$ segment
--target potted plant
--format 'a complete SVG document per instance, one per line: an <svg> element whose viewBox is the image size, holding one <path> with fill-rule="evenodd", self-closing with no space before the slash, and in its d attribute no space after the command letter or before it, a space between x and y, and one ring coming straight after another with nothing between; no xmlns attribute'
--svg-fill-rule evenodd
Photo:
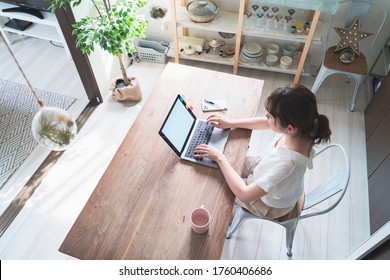
<svg viewBox="0 0 390 280"><path fill-rule="evenodd" d="M83 53L89 55L93 52L96 45L100 46L104 50L118 58L122 76L115 78L111 86L113 96L116 100L132 104L138 103L142 98L139 84L136 78L127 75L123 60L123 55L133 54L135 50L133 39L137 37L143 38L147 36L145 32L147 21L144 15L139 14L139 10L146 5L146 1L138 0L90 0L96 12L95 16L87 16L82 18L72 26L74 28L73 33L76 37L76 47L80 49ZM50 8L53 12L57 9L64 9L69 5L75 7L81 4L82 0L45 0L51 4Z"/></svg>

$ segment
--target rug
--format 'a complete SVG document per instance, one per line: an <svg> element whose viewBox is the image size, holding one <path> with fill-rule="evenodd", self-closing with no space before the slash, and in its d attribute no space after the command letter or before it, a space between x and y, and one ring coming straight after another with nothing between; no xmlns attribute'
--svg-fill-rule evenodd
<svg viewBox="0 0 390 280"><path fill-rule="evenodd" d="M36 100L27 85L20 84L5 80L0 80L0 189L34 149L38 144L33 137L31 130L31 125L34 115L39 109ZM77 100L75 98L66 96L51 92L34 88L39 99L43 100L47 106L56 107L67 109Z"/></svg>

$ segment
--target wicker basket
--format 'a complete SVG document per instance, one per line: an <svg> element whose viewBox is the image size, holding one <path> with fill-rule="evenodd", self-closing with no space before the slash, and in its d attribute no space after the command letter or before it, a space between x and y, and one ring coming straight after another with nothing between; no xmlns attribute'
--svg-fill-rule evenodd
<svg viewBox="0 0 390 280"><path fill-rule="evenodd" d="M149 35L148 37L143 39L139 39L136 44L136 48L138 56L141 61L145 61L158 63L165 64L167 59L167 53L171 43L157 36Z"/></svg>

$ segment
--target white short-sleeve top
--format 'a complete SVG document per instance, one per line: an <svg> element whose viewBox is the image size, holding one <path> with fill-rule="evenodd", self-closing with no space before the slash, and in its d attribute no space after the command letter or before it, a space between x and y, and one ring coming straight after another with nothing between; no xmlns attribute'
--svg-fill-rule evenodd
<svg viewBox="0 0 390 280"><path fill-rule="evenodd" d="M280 135L274 139L269 147L264 153L260 162L253 170L253 178L257 185L263 189L267 194L260 198L268 207L279 208L285 208L294 206L304 191L304 175L307 168L312 168L312 160L314 152L311 153L310 157L307 157L302 154L284 147L276 147L276 143L280 139Z"/></svg>

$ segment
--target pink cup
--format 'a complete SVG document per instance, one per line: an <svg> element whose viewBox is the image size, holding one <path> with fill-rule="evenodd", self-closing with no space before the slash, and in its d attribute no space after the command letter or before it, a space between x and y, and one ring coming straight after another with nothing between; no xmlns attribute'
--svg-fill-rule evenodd
<svg viewBox="0 0 390 280"><path fill-rule="evenodd" d="M211 216L208 210L204 208L203 204L202 206L193 210L190 217L191 221L192 229L195 233L199 234L203 234L204 233L208 230L211 217Z"/></svg>

